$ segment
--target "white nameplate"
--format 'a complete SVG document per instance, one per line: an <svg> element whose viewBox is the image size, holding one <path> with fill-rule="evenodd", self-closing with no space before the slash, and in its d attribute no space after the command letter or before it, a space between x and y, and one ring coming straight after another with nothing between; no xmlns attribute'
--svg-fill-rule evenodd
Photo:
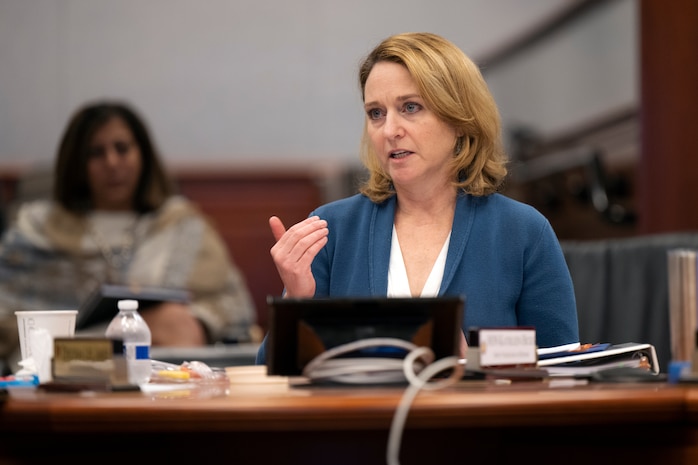
<svg viewBox="0 0 698 465"><path fill-rule="evenodd" d="M480 363L480 367L531 364L537 364L537 350L535 329L513 329L480 329L478 334Z"/></svg>

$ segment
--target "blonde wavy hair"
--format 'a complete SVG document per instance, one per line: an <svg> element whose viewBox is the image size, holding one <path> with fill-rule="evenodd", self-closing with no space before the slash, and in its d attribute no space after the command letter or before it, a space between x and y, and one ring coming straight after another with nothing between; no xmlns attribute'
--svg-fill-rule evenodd
<svg viewBox="0 0 698 465"><path fill-rule="evenodd" d="M479 196L491 194L498 190L507 174L507 158L501 140L501 123L498 108L478 67L457 46L440 36L430 33L405 33L392 36L382 41L363 61L359 70L359 80L363 99L365 99L365 87L367 79L375 64L386 61L404 65L414 80L428 108L460 134L454 147L454 156L452 165L453 185L460 191ZM367 132L365 124L361 142L360 157L370 176L360 187L360 191L375 202L381 202L395 194L391 179L381 167Z"/></svg>

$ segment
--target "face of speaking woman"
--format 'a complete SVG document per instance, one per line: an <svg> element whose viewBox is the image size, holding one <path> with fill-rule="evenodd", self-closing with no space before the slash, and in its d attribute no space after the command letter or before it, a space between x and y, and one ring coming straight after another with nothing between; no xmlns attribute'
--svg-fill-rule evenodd
<svg viewBox="0 0 698 465"><path fill-rule="evenodd" d="M457 138L457 134L454 128L437 117L435 113L428 108L414 80L405 66L397 63L384 61L374 65L366 81L365 92L366 130L382 168L392 180L397 192L401 190L416 191L423 193L445 189L453 189L451 182L452 172L452 161Z"/></svg>
<svg viewBox="0 0 698 465"><path fill-rule="evenodd" d="M97 210L122 211L129 211L133 209L135 193L142 170L142 158L140 150L127 124L119 116L114 116L96 130L90 141L88 153L87 170L93 208Z"/></svg>

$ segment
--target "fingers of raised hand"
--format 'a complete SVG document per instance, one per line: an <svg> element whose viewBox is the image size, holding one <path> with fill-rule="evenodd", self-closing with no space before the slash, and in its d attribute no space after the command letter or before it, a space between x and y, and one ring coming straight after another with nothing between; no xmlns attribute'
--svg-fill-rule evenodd
<svg viewBox="0 0 698 465"><path fill-rule="evenodd" d="M287 260L293 262L297 262L309 257L311 261L317 253L327 242L328 229L326 221L316 216L306 219L296 224L284 232L282 236L272 248L271 253L275 260Z"/></svg>
<svg viewBox="0 0 698 465"><path fill-rule="evenodd" d="M286 229L281 219L275 216L269 217L269 225L272 231L275 240L280 240L283 235L286 231Z"/></svg>

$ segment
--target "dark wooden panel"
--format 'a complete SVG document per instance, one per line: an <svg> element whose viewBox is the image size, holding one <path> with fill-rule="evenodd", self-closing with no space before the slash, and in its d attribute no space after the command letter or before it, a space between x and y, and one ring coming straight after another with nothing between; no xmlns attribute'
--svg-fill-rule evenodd
<svg viewBox="0 0 698 465"><path fill-rule="evenodd" d="M280 295L284 288L270 255L270 250L275 242L268 225L268 218L273 215L279 216L288 227L307 217L312 210L327 200L324 187L333 177L324 170L276 169L263 168L238 170L228 168L224 169L189 170L179 169L174 173L181 193L197 203L219 231L235 262L244 274L256 306L259 324L266 330L267 326L266 299L268 295Z"/></svg>
<svg viewBox="0 0 698 465"><path fill-rule="evenodd" d="M698 156L695 139L698 119L698 3L694 0L677 0L669 2L642 0L640 4L640 24L642 159L640 166L638 200L641 233L649 233L698 229L698 216L693 211L698 198L698 183L695 176L698 171Z"/></svg>
<svg viewBox="0 0 698 465"><path fill-rule="evenodd" d="M211 394L211 385L175 391L77 394L28 391L9 396L0 410L1 464L26 464L68 462L74 465L123 462L178 464L217 463L223 457L236 464L292 464L322 465L385 464L390 427L405 386L314 386L292 385L268 379L238 383L232 374L228 392ZM528 458L530 463L575 465L640 463L645 464L695 464L698 459L698 431L695 415L695 389L656 383L601 383L564 387L559 383L534 381L505 384L475 381L465 382L434 392L421 392L410 406L398 450L403 465L457 463L517 464ZM74 447L89 443L93 448Z"/></svg>

